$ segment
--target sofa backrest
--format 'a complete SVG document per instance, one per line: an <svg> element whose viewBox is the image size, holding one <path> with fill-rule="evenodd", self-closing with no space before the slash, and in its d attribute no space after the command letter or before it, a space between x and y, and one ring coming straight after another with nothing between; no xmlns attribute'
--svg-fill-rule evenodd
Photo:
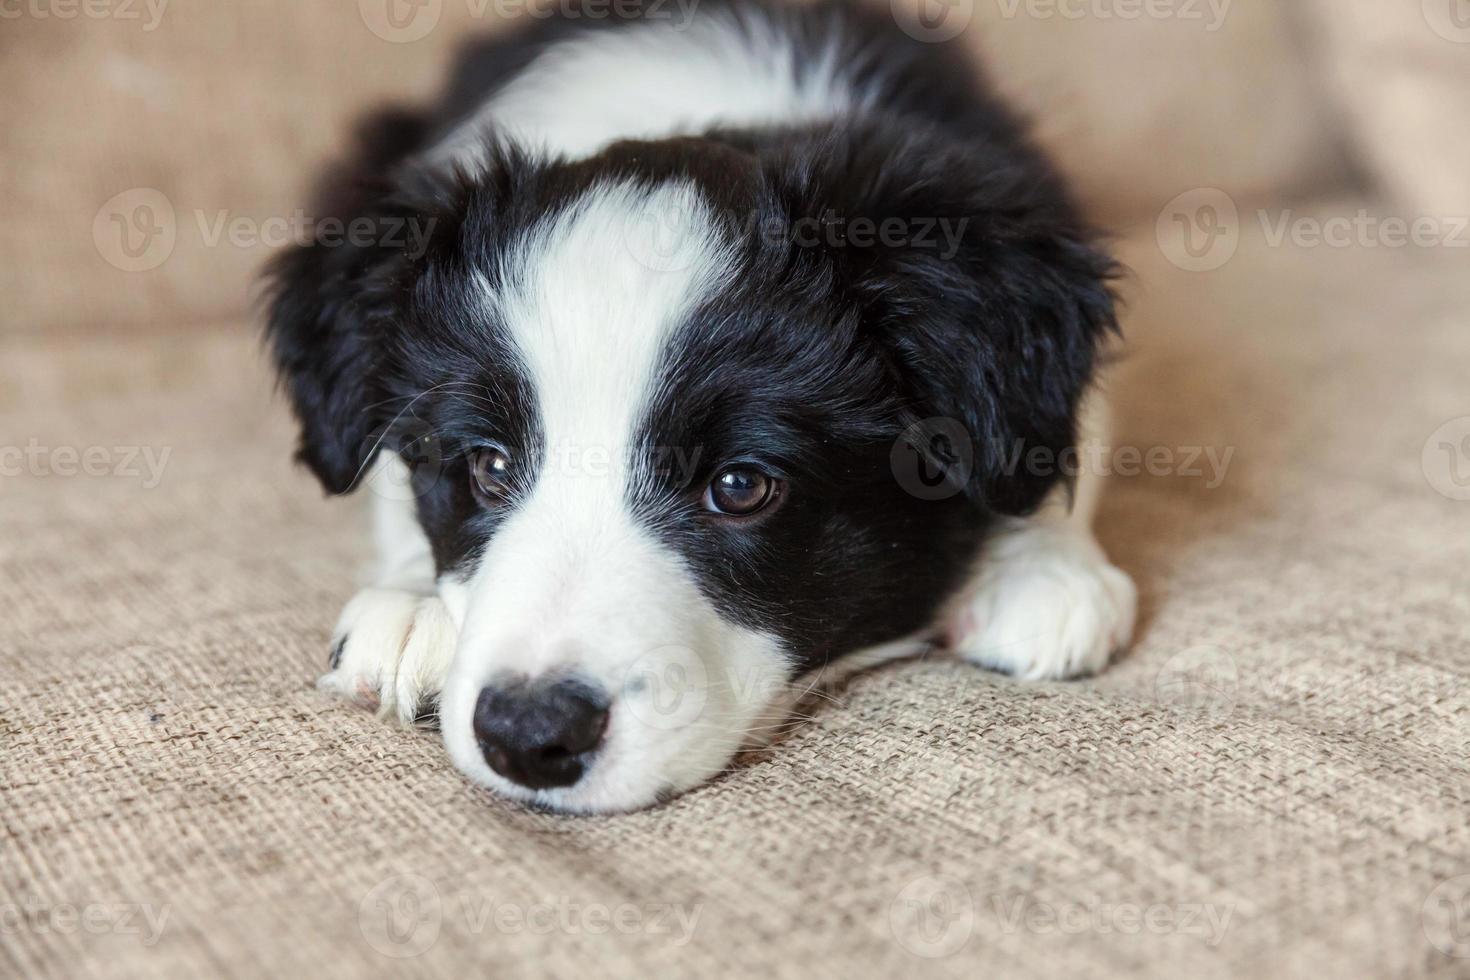
<svg viewBox="0 0 1470 980"><path fill-rule="evenodd" d="M194 324L240 316L250 309L257 271L271 249L297 233L314 170L339 147L354 115L382 101L426 98L440 81L451 50L470 33L506 29L505 9L542 10L565 0L248 0L138 0L134 4L39 0L12 8L0 30L0 153L6 232L0 239L0 323L6 331L66 331ZM1151 210L1186 188L1208 184L1248 196L1315 179L1331 166L1314 87L1296 55L1275 4L1201 0L873 0L881 4L938 3L939 16L921 22L971 48L987 62L994 82L1036 120L1039 133L1101 216L1112 220Z"/></svg>

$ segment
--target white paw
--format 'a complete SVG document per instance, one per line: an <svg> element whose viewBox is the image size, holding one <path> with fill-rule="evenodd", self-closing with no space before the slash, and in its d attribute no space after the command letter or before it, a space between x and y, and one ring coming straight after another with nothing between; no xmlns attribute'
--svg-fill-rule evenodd
<svg viewBox="0 0 1470 980"><path fill-rule="evenodd" d="M457 642L457 630L443 602L437 597L390 589L372 588L359 592L345 608L334 631L329 664L330 672L319 679L317 688L377 709L379 716L410 725L435 711Z"/></svg>
<svg viewBox="0 0 1470 980"><path fill-rule="evenodd" d="M978 574L947 612L943 626L950 647L970 662L1026 680L1065 679L1097 673L1131 640L1136 612L1136 589L1131 579L1109 561L1089 535L1062 528L1032 526L1003 534L988 545Z"/></svg>

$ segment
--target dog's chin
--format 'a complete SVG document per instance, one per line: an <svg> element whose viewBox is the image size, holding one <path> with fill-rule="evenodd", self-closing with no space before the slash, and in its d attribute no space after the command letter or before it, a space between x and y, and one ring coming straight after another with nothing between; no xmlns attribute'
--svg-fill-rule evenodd
<svg viewBox="0 0 1470 980"><path fill-rule="evenodd" d="M608 815L636 812L664 804L698 786L717 773L723 766L713 766L706 773L682 775L678 782L669 782L656 778L620 779L595 763L578 783L566 788L535 790L516 784L500 776L472 754L456 750L453 746L454 739L446 738L454 765L474 784L489 790L498 796L522 804L531 809L570 815Z"/></svg>
<svg viewBox="0 0 1470 980"><path fill-rule="evenodd" d="M453 766L472 783L533 809L577 815L601 815L633 812L664 804L710 780L729 766L743 746L752 742L751 732L766 727L759 721L778 709L774 703L740 706L731 718L729 705L720 714L727 722L717 727L709 720L697 721L680 730L668 731L644 725L626 705L613 704L614 717L603 745L592 755L581 778L571 786L533 790L501 776L488 765L473 731L472 719L475 691L460 692L446 689L441 708L441 731Z"/></svg>

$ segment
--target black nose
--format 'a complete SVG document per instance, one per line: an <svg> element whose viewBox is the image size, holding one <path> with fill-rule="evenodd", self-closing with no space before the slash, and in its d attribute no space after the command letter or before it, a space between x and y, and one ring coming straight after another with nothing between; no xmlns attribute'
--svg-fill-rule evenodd
<svg viewBox="0 0 1470 980"><path fill-rule="evenodd" d="M609 718L605 700L586 683L562 678L487 687L480 693L472 722L478 743L488 764L498 774L530 789L571 786L581 778L588 758L600 743Z"/></svg>

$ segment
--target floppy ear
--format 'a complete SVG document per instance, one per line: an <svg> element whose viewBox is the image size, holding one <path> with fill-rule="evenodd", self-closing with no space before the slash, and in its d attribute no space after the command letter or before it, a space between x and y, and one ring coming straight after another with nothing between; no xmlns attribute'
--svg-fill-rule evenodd
<svg viewBox="0 0 1470 980"><path fill-rule="evenodd" d="M350 163L329 173L323 184L314 239L279 256L268 269L269 309L266 334L281 380L302 427L298 458L312 470L330 494L350 493L366 467L381 414L388 328L411 283L410 268L416 250L422 255L422 242L415 243L407 229L426 227L422 212L388 182L392 167L419 145L426 129L422 118L391 110L369 119L359 132L357 153Z"/></svg>
<svg viewBox="0 0 1470 980"><path fill-rule="evenodd" d="M830 134L803 149L802 178L788 206L849 230L831 250L843 279L864 310L867 328L885 353L915 419L953 419L939 430L967 432L971 447L914 446L939 467L960 468L966 491L980 505L998 514L1025 515L1037 509L1058 482L1064 451L1075 446L1078 405L1091 379L1101 343L1117 328L1110 284L1115 268L1078 216L1058 176L1026 144L963 144L936 134L897 133L878 127L855 135ZM858 219L867 219L864 240L857 240ZM883 236L883 222L900 233Z"/></svg>

